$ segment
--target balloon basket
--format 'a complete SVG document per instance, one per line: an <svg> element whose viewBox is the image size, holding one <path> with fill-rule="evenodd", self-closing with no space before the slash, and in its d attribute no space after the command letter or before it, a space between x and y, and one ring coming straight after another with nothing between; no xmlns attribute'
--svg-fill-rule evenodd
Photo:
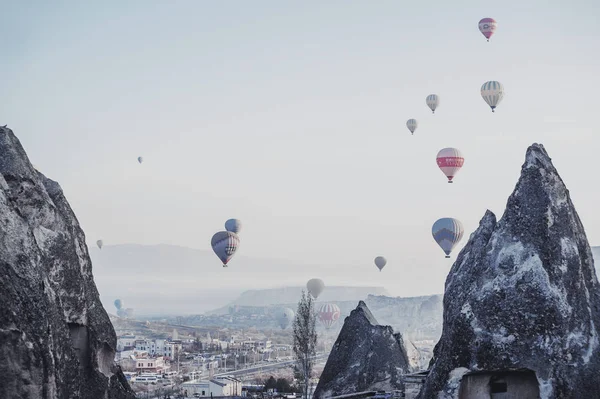
<svg viewBox="0 0 600 399"><path fill-rule="evenodd" d="M450 256L448 255L446 255L445 258L450 258Z"/></svg>

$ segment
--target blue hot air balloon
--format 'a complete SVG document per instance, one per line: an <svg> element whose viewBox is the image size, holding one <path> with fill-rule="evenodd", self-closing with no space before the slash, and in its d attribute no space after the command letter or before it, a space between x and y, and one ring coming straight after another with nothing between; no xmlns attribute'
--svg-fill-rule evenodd
<svg viewBox="0 0 600 399"><path fill-rule="evenodd" d="M452 218L441 218L434 223L432 229L432 234L434 239L446 254L446 258L450 258L450 254L454 248L462 238L464 231L462 224L459 220Z"/></svg>
<svg viewBox="0 0 600 399"><path fill-rule="evenodd" d="M230 219L225 222L225 228L227 231L239 234L239 233L241 229L241 221L237 219Z"/></svg>
<svg viewBox="0 0 600 399"><path fill-rule="evenodd" d="M223 267L227 267L227 264L233 256L238 248L240 243L240 239L235 233L227 231L221 231L214 234L211 241L211 245L214 251L217 256L223 263Z"/></svg>
<svg viewBox="0 0 600 399"><path fill-rule="evenodd" d="M120 310L122 308L123 304L122 300L120 299L116 299L114 302L114 304L117 310Z"/></svg>

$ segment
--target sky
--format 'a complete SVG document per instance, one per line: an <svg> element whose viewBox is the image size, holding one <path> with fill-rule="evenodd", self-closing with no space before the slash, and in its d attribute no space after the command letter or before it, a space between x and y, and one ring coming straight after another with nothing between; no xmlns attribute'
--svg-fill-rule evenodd
<svg viewBox="0 0 600 399"><path fill-rule="evenodd" d="M381 1L169 1L87 2L2 2L0 82L0 124L8 124L20 139L34 165L50 178L59 181L87 236L89 246L101 237L107 245L128 243L167 244L210 250L210 238L231 216L243 220L240 252L249 257L284 259L339 270L339 283L385 286L393 295L408 296L441 292L450 264L431 237L431 224L440 217L455 217L464 223L466 240L488 208L500 216L517 180L528 144L543 142L571 193L591 244L600 245L600 222L597 210L600 194L597 173L598 132L596 107L600 80L600 3L593 1L505 1L417 2ZM434 159L443 147L458 147L467 159L454 184L447 184ZM493 114L478 92L482 83L496 79L505 86L505 98ZM498 20L498 30L489 44L478 30L478 21L485 16ZM425 104L427 94L438 93L441 105L433 116ZM378 273L372 262L380 254L389 260L384 272ZM412 117L420 122L413 137L404 123ZM265 286L273 285L265 275Z"/></svg>

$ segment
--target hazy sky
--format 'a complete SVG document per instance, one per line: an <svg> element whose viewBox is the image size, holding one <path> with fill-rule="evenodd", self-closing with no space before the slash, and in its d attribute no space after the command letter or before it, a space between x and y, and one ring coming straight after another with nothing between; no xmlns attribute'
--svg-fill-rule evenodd
<svg viewBox="0 0 600 399"><path fill-rule="evenodd" d="M596 1L357 1L203 1L3 2L0 36L2 42L0 124L8 123L21 140L34 165L61 184L91 243L102 237L106 243L176 244L208 250L211 237L230 216L243 220L241 252L247 256L282 258L340 268L340 281L357 284L383 285L398 296L441 292L450 265L431 237L431 225L438 217L453 216L464 222L467 239L488 207L500 216L517 180L527 145L543 142L569 189L592 244L600 244L598 161L598 91L600 87L600 4ZM454 185L447 184L434 159L438 150L448 146L460 148L467 160ZM479 95L480 86L489 79L503 82L507 94L494 115ZM489 44L477 29L478 20L490 16L498 21L498 31ZM436 92L442 101L434 116L425 105L425 96ZM371 261L378 255L387 256L389 264L380 274ZM411 117L420 121L415 136L411 136L404 123ZM230 269L245 266L234 259ZM140 154L146 159L142 166L135 161Z"/></svg>

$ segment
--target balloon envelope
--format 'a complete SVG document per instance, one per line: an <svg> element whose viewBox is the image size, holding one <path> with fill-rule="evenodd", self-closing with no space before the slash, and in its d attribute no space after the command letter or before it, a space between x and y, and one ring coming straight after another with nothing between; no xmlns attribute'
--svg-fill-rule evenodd
<svg viewBox="0 0 600 399"><path fill-rule="evenodd" d="M435 111L439 104L439 96L435 94L431 94L427 96L426 101L427 106L431 109L434 114L435 112Z"/></svg>
<svg viewBox="0 0 600 399"><path fill-rule="evenodd" d="M488 81L482 85L481 90L481 95L485 102L489 105L493 112L495 112L495 109L500 102L503 98L504 94L504 89L503 85L499 82L495 81Z"/></svg>
<svg viewBox="0 0 600 399"><path fill-rule="evenodd" d="M96 243L99 249L102 249L103 245L103 240L98 240Z"/></svg>
<svg viewBox="0 0 600 399"><path fill-rule="evenodd" d="M129 319L133 319L134 317L134 309L132 308L128 308L124 310L125 317Z"/></svg>
<svg viewBox="0 0 600 399"><path fill-rule="evenodd" d="M294 318L295 314L293 310L289 308L284 308L279 310L276 318L277 322L281 329L283 329L283 330L287 328L291 325Z"/></svg>
<svg viewBox="0 0 600 399"><path fill-rule="evenodd" d="M340 317L341 312L339 307L335 304L323 304L320 308L318 314L319 321L324 325L326 329L330 328L337 322Z"/></svg>
<svg viewBox="0 0 600 399"><path fill-rule="evenodd" d="M239 246L240 242L239 237L234 233L227 231L220 231L213 235L211 241L211 245L214 251L217 256L222 262L224 267L226 267L228 262L229 262L237 250Z"/></svg>
<svg viewBox="0 0 600 399"><path fill-rule="evenodd" d="M123 303L121 299L116 299L114 302L114 304L117 309L121 309L123 305Z"/></svg>
<svg viewBox="0 0 600 399"><path fill-rule="evenodd" d="M320 294L321 294L325 287L323 280L316 278L312 279L310 279L307 283L307 289L310 294L316 299L317 299Z"/></svg>
<svg viewBox="0 0 600 399"><path fill-rule="evenodd" d="M387 263L387 259L381 256L377 256L374 261L380 272Z"/></svg>
<svg viewBox="0 0 600 399"><path fill-rule="evenodd" d="M458 149L454 148L444 148L437 153L436 159L437 165L446 176L450 184L454 177L462 167L464 164L464 158L462 154Z"/></svg>
<svg viewBox="0 0 600 399"><path fill-rule="evenodd" d="M138 162L141 164L143 161L143 156L142 158L141 156L137 158Z"/></svg>
<svg viewBox="0 0 600 399"><path fill-rule="evenodd" d="M479 21L479 22L478 26L481 33L489 40L493 34L494 34L497 27L497 23L494 19L490 18L484 18Z"/></svg>
<svg viewBox="0 0 600 399"><path fill-rule="evenodd" d="M230 232L232 232L238 234L241 229L241 221L237 219L230 219L225 222L225 229Z"/></svg>
<svg viewBox="0 0 600 399"><path fill-rule="evenodd" d="M406 124L409 130L413 135L414 133L418 126L418 124L417 120L413 119L409 119Z"/></svg>
<svg viewBox="0 0 600 399"><path fill-rule="evenodd" d="M464 231L462 224L459 220L452 218L441 218L434 223L432 227L432 234L434 239L446 254L447 258L458 243L462 238Z"/></svg>

